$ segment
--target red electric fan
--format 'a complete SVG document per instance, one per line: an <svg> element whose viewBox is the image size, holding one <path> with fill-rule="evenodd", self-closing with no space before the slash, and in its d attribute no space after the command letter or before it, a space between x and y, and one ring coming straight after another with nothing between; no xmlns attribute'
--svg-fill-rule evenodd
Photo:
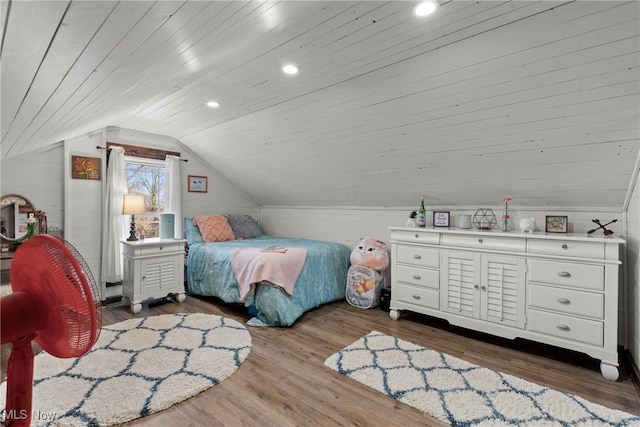
<svg viewBox="0 0 640 427"><path fill-rule="evenodd" d="M45 234L35 236L20 245L13 258L10 271L11 285L13 293L0 299L0 331L2 344L12 342L12 349L7 368L6 426L29 426L31 419L33 381L33 354L31 343L33 339L47 352L56 357L65 358L78 357L88 352L97 340L101 327L101 310L99 294L95 281L85 261L74 247L64 240Z"/></svg>

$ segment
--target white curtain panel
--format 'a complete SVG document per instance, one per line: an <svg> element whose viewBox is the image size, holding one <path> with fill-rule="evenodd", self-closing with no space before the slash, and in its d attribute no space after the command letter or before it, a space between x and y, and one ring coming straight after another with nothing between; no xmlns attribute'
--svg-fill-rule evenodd
<svg viewBox="0 0 640 427"><path fill-rule="evenodd" d="M183 234L182 203L182 196L181 175L180 166L182 162L181 158L176 156L168 155L165 158L166 200L164 212L174 214L174 236L177 238L182 238Z"/></svg>
<svg viewBox="0 0 640 427"><path fill-rule="evenodd" d="M123 196L127 191L127 186L124 153L123 147L112 146L107 171L107 178L105 200L103 215L102 272L101 278L103 282L118 282L123 279L122 240L126 238L128 227L128 217L122 214Z"/></svg>

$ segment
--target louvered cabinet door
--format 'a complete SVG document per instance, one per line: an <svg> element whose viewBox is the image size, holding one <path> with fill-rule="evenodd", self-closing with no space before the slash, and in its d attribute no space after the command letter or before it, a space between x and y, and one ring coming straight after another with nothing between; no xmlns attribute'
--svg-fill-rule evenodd
<svg viewBox="0 0 640 427"><path fill-rule="evenodd" d="M525 325L525 275L526 267L524 258L487 254L483 254L481 258L481 284L480 288L481 310L481 319L522 329Z"/></svg>
<svg viewBox="0 0 640 427"><path fill-rule="evenodd" d="M476 318L480 318L480 260L481 256L477 253L460 251L447 250L442 252L441 283L443 284L442 303L443 310L455 314Z"/></svg>

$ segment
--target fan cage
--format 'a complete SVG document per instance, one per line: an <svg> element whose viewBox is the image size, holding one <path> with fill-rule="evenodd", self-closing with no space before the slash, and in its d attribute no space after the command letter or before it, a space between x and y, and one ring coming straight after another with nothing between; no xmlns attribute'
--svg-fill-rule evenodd
<svg viewBox="0 0 640 427"><path fill-rule="evenodd" d="M57 357L77 357L87 352L98 339L102 322L102 315L99 289L86 262L75 247L65 240L48 235L38 235L23 243L12 260L11 279L13 291L25 291L37 297L39 315L46 316L43 320L43 328L38 331L35 339L44 350Z"/></svg>

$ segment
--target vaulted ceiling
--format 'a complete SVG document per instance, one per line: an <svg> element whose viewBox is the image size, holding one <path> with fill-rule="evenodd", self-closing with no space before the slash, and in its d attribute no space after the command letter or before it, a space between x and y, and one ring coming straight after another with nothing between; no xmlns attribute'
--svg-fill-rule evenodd
<svg viewBox="0 0 640 427"><path fill-rule="evenodd" d="M109 125L175 137L260 205L413 206L422 194L433 205L475 206L499 203L503 194L512 195L515 204L531 206L623 208L640 147L639 50L640 3L633 1L444 1L434 15L421 18L412 15L413 1L228 1L2 1L1 152L3 161ZM284 75L280 68L288 62L300 66L298 75ZM221 104L213 110L204 104L213 99Z"/></svg>

